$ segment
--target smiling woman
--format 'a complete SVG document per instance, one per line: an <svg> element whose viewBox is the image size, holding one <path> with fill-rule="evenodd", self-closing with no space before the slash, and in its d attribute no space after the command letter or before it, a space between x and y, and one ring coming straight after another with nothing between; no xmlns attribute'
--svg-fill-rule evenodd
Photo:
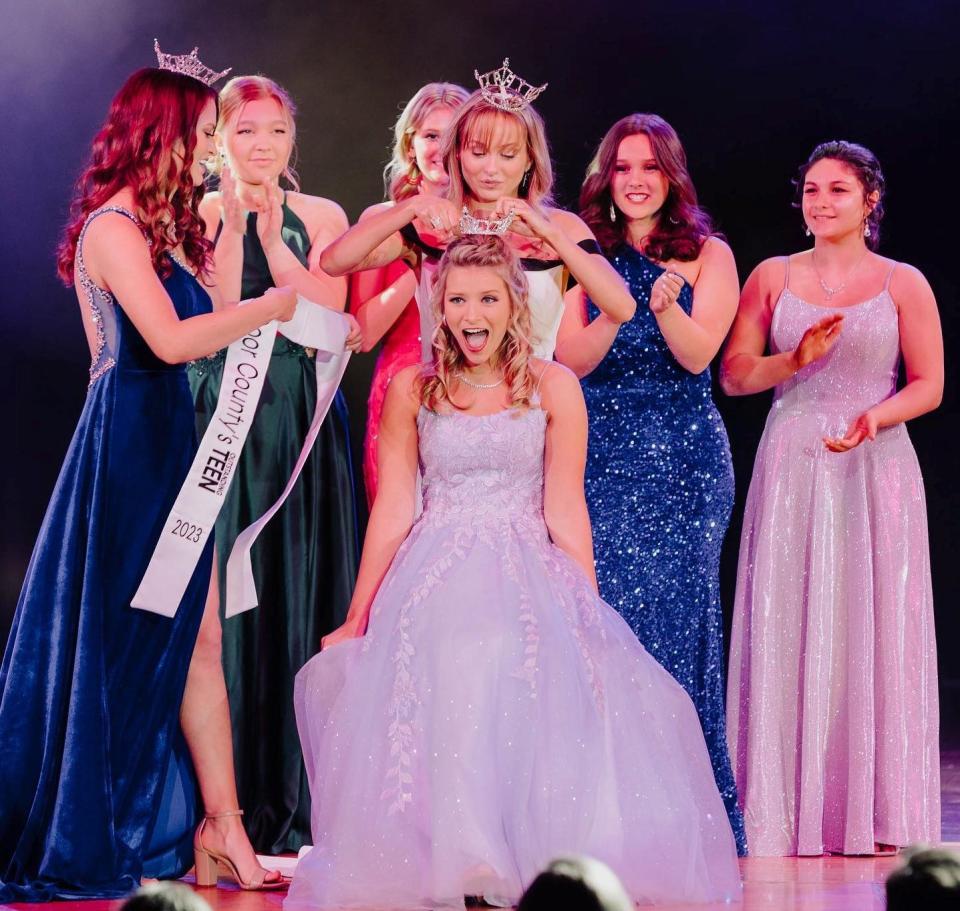
<svg viewBox="0 0 960 911"><path fill-rule="evenodd" d="M774 401L758 451L745 510L731 643L728 702L729 734L752 853L772 855L836 853L868 854L914 843L940 840L940 807L936 654L923 480L904 422L938 406L943 390L943 350L937 306L928 283L917 270L876 254L885 183L876 157L861 145L839 141L819 145L799 171L798 202L813 249L763 262L748 279L723 360L722 380L728 392L745 395L774 387ZM908 382L896 390L901 357Z"/></svg>
<svg viewBox="0 0 960 911"><path fill-rule="evenodd" d="M251 839L259 851L271 854L294 851L309 841L309 801L292 711L293 676L318 647L322 636L341 622L352 590L358 556L354 493L345 402L339 391L294 489L274 520L263 531L252 554L254 576L262 604L270 606L223 622L223 659L232 716L239 793ZM221 152L220 189L205 198L202 209L209 239L215 243L214 264L218 282L231 301L259 294L278 284L288 284L318 306L343 311L347 282L327 276L318 266L319 250L347 227L346 216L335 202L278 187L281 180L298 187L292 164L296 133L295 108L285 90L264 76L240 76L229 81L221 93L217 138ZM238 534L267 511L281 493L298 460L318 399L316 353L278 334L272 351L263 393L216 529L221 574ZM204 432L215 410L222 379L225 351L192 362L188 372L196 403L198 432ZM359 348L360 336L355 324L347 347Z"/></svg>

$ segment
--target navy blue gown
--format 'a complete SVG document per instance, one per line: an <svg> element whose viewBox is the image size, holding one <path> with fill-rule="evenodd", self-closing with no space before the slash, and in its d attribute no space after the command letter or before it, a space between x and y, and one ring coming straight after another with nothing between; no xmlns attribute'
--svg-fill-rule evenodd
<svg viewBox="0 0 960 911"><path fill-rule="evenodd" d="M650 289L664 269L629 246L621 246L610 258L638 303L635 318L622 326L604 361L582 382L590 420L585 490L593 528L597 576L601 596L624 617L644 646L684 687L697 707L718 785L741 855L747 849L726 740L723 689L722 617L719 596L719 559L733 503L734 478L727 434L712 398L710 371L694 375L676 363L649 308ZM686 283L677 301L688 315L692 308L692 288ZM588 316L592 321L600 311L588 300Z"/></svg>
<svg viewBox="0 0 960 911"><path fill-rule="evenodd" d="M149 856L170 820L160 815L161 803L176 803L177 788L171 786L174 744L179 736L179 712L188 668L202 615L211 570L212 542L208 543L174 619L131 608L130 603L196 451L193 403L184 366L163 364L151 351L113 296L92 284L83 266L81 233L76 267L99 334L87 399L50 502L26 576L0 672L0 902L122 896L138 886ZM181 320L211 311L211 300L190 272L174 264L163 282ZM175 825L182 836L193 820L193 806L187 806L189 818ZM111 207L89 217L111 210L136 220L130 212ZM147 866L149 873L180 872Z"/></svg>

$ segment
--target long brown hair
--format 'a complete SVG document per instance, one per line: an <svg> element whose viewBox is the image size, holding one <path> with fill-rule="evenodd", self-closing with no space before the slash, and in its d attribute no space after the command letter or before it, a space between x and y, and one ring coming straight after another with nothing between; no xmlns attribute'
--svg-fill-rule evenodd
<svg viewBox="0 0 960 911"><path fill-rule="evenodd" d="M521 186L520 193L534 206L540 207L552 205L553 169L543 119L529 103L517 111L503 111L487 101L478 89L459 109L445 132L442 152L449 181L446 197L458 207L462 206L469 191L462 173L459 156L467 141L477 141L486 146L499 124L514 123L520 130L530 163L529 176Z"/></svg>
<svg viewBox="0 0 960 911"><path fill-rule="evenodd" d="M668 181L668 192L653 230L645 239L643 253L656 261L678 260L689 261L696 260L707 238L715 233L711 219L698 203L696 191L688 171L685 151L676 132L670 124L656 114L638 113L623 118L615 123L604 136L587 171L580 195L580 215L593 231L602 248L608 252L628 242L626 218L614 208L617 219L611 219L610 214L613 204L611 188L621 141L631 136L641 134L648 136L656 163Z"/></svg>
<svg viewBox="0 0 960 911"><path fill-rule="evenodd" d="M58 249L57 273L67 286L72 284L78 238L89 214L104 205L109 198L127 186L132 189L155 270L165 278L172 268L165 254L181 244L187 260L199 274L207 274L213 246L204 236L204 224L197 211L204 187L194 185L191 175L198 119L209 100L217 101L216 91L197 80L181 74L145 67L130 76L113 99L106 120L93 142L89 163L77 182L69 221Z"/></svg>
<svg viewBox="0 0 960 911"><path fill-rule="evenodd" d="M449 391L451 379L465 368L466 360L458 342L443 318L446 284L451 267L492 267L505 283L510 300L510 315L506 333L494 358L496 365L502 367L505 382L510 392L511 407L528 408L534 385L529 368L531 353L531 314L528 301L529 289L527 278L516 255L502 237L489 235L468 235L456 239L448 245L440 261L432 291L431 303L436 326L432 339L432 360L421 372L420 395L422 404L432 411L445 401L458 410L461 406L451 399Z"/></svg>
<svg viewBox="0 0 960 911"><path fill-rule="evenodd" d="M407 103L394 126L394 140L391 158L384 171L385 188L389 199L398 202L416 193L421 175L415 159L411 155L413 138L431 112L438 108L458 109L469 97L467 90L460 85L442 82L428 84L421 87Z"/></svg>

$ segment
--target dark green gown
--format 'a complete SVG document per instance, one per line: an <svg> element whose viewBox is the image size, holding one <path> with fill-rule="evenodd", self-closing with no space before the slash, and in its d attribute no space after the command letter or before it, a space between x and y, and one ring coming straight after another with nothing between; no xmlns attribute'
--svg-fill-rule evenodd
<svg viewBox="0 0 960 911"><path fill-rule="evenodd" d="M321 637L343 623L356 576L358 561L357 521L346 406L339 391L302 473L288 499L258 537L251 554L260 607L223 622L223 661L231 711L238 791L248 833L258 853L276 854L310 844L310 800L294 714L292 694L295 673L320 649ZM262 515L279 496L292 473L311 420L316 400L316 367L313 352L278 335L262 395L230 492L214 529L221 581L225 578L225 564L238 533ZM194 396L198 431L203 433L214 410L222 376L225 351L190 364L189 379ZM256 215L250 213L244 243L242 298L257 297L274 285L256 230ZM299 217L285 203L282 237L304 266L309 252L309 234Z"/></svg>

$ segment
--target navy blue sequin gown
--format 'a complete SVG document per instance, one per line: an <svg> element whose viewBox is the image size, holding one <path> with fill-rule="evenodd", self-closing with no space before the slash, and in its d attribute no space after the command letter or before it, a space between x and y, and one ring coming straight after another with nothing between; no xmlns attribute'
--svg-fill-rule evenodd
<svg viewBox="0 0 960 911"><path fill-rule="evenodd" d="M211 570L212 542L208 543L174 619L131 608L130 604L196 451L193 404L184 366L165 364L154 355L123 311L123 303L90 282L82 262L83 231L78 245L77 270L98 334L88 395L36 542L0 670L0 902L124 896L138 885L143 874L182 874L149 862L174 799L170 775L187 672L200 624ZM172 273L162 280L181 320L212 310L209 296L186 269L171 263ZM186 834L194 816L192 804L175 828ZM108 210L135 219L129 212L111 206Z"/></svg>
<svg viewBox="0 0 960 911"><path fill-rule="evenodd" d="M719 596L719 558L733 503L734 479L726 430L712 400L710 370L694 375L682 368L672 355L649 308L650 290L664 269L626 245L612 255L611 262L627 283L638 304L635 318L622 326L604 361L582 382L589 415L589 440L585 487L593 529L597 574L601 596L624 617L644 646L687 690L699 713L720 793L724 800L740 853L745 853L745 836L726 742L723 691L722 617ZM692 288L686 284L677 301L688 315L692 307ZM588 317L593 320L600 311L588 300Z"/></svg>

